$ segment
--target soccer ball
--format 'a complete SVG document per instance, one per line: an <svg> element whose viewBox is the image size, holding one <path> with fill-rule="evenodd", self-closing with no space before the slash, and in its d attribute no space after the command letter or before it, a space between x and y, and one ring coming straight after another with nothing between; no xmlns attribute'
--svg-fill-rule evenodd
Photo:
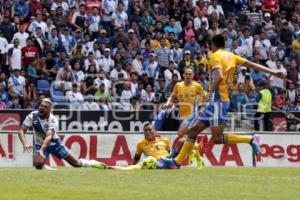
<svg viewBox="0 0 300 200"><path fill-rule="evenodd" d="M157 159L151 156L149 156L144 159L142 161L141 166L142 164L142 169L157 169Z"/></svg>

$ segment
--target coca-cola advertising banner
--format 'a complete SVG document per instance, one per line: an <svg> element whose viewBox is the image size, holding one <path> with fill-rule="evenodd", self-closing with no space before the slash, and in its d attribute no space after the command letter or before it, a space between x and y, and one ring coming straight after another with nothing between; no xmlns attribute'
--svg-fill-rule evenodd
<svg viewBox="0 0 300 200"><path fill-rule="evenodd" d="M71 134L60 134L61 141L81 158L94 159L105 163L108 165L121 165L123 166L130 165L134 154L137 142L144 137L143 134L114 134L110 133L102 134L91 134L87 133L77 134ZM261 135L261 140L262 154L256 158L256 165L259 167L299 167L300 161L300 135L268 134L270 135ZM206 149L204 156L206 166L242 166L249 167L253 166L252 151L250 145L246 144L214 145L209 136L202 135L198 137L198 141L203 141L207 142ZM21 167L32 166L32 153L24 153L21 144L18 139L17 134L0 134L0 167ZM52 166L68 166L65 162L54 157L50 156L46 162ZM175 135L164 135L172 141L175 139ZM27 135L27 141L32 141L32 135ZM208 140L202 139L207 136Z"/></svg>

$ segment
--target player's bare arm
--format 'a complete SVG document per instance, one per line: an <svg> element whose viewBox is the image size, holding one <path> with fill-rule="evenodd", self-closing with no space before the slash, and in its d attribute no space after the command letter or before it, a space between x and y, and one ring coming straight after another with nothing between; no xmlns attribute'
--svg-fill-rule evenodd
<svg viewBox="0 0 300 200"><path fill-rule="evenodd" d="M22 125L19 131L19 134L18 135L19 139L21 142L23 146L23 152L30 152L33 147L31 146L33 145L27 144L25 136L26 130L27 132L27 127L23 126Z"/></svg>
<svg viewBox="0 0 300 200"><path fill-rule="evenodd" d="M164 109L168 109L172 107L174 103L174 100L176 97L173 93L168 99L166 103L161 107Z"/></svg>
<svg viewBox="0 0 300 200"><path fill-rule="evenodd" d="M39 151L39 154L44 157L45 157L43 153L44 151L49 145L52 139L54 132L52 130L48 130L46 134L46 137Z"/></svg>
<svg viewBox="0 0 300 200"><path fill-rule="evenodd" d="M283 73L282 72L274 71L268 68L261 65L247 60L247 61L244 62L243 66L247 66L245 67L256 70L265 72L270 74L271 75L284 79L285 79L286 75Z"/></svg>
<svg viewBox="0 0 300 200"><path fill-rule="evenodd" d="M134 156L132 163L133 165L137 164L140 160L141 156L141 154L137 154L137 152Z"/></svg>

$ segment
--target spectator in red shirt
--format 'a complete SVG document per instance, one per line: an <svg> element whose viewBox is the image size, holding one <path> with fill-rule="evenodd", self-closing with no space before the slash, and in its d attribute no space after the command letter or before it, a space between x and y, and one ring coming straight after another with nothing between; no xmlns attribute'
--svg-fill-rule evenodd
<svg viewBox="0 0 300 200"><path fill-rule="evenodd" d="M30 0L29 5L29 14L30 16L35 15L38 10L42 11L42 6L40 2L41 1L35 0Z"/></svg>
<svg viewBox="0 0 300 200"><path fill-rule="evenodd" d="M287 98L286 93L283 89L279 94L275 96L273 104L273 106L280 108L283 106L286 106L287 104Z"/></svg>
<svg viewBox="0 0 300 200"><path fill-rule="evenodd" d="M101 10L101 1L97 0L86 0L85 2L85 6L87 13L88 14L92 14L93 9L95 6L98 10L99 13Z"/></svg>
<svg viewBox="0 0 300 200"><path fill-rule="evenodd" d="M276 15L279 11L279 0L263 0L262 9L265 12L271 13L272 17L276 16Z"/></svg>
<svg viewBox="0 0 300 200"><path fill-rule="evenodd" d="M27 38L26 42L27 44L27 46L23 47L22 50L22 58L23 68L25 68L26 69L30 63L34 60L39 60L39 56L38 49L37 47L33 46L33 43L31 38Z"/></svg>

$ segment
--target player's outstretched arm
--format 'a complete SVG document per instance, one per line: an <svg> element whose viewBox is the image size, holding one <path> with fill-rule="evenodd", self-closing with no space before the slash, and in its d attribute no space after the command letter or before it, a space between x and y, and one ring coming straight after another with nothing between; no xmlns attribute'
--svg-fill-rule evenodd
<svg viewBox="0 0 300 200"><path fill-rule="evenodd" d="M172 107L173 105L173 100L174 96L171 95L168 99L166 103L161 107L164 109L168 109Z"/></svg>
<svg viewBox="0 0 300 200"><path fill-rule="evenodd" d="M268 68L256 63L252 62L248 60L243 63L243 66L247 66L245 67L259 71L262 71L270 74L277 77L284 79L287 76L284 73L276 71L274 71Z"/></svg>
<svg viewBox="0 0 300 200"><path fill-rule="evenodd" d="M45 157L43 153L44 151L49 145L52 139L54 132L52 130L48 130L46 134L46 137L39 151L39 154L44 157Z"/></svg>
<svg viewBox="0 0 300 200"><path fill-rule="evenodd" d="M19 139L23 146L23 152L30 152L32 148L32 145L28 144L27 143L25 138L25 134L27 130L28 129L24 126L21 126L21 127L18 134Z"/></svg>

